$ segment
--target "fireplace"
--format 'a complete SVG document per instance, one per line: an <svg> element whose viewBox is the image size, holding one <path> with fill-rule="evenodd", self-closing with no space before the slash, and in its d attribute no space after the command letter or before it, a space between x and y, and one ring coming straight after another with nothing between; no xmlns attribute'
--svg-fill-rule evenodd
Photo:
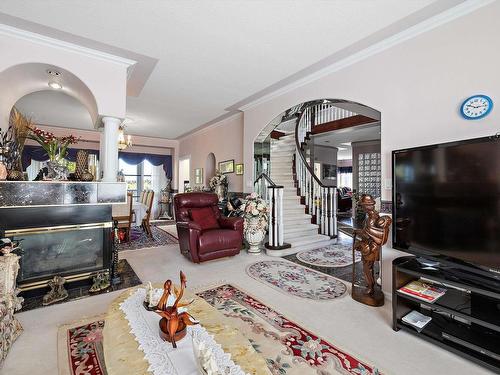
<svg viewBox="0 0 500 375"><path fill-rule="evenodd" d="M98 273L103 272L110 273L112 260L112 228L111 205L70 205L66 206L7 208L0 208L0 235L16 240L21 240L20 269L18 275L18 286L22 292L30 291L30 295L45 293L48 289L46 284L55 276L63 276L67 283L85 283Z"/></svg>
<svg viewBox="0 0 500 375"><path fill-rule="evenodd" d="M44 227L35 227L24 229L14 229L5 231L5 236L15 240L21 240L23 252L20 259L20 270L18 276L18 285L23 291L42 287L46 285L47 281L58 275L64 276L68 282L82 280L88 278L95 273L110 268L110 236L111 222L97 223Z"/></svg>

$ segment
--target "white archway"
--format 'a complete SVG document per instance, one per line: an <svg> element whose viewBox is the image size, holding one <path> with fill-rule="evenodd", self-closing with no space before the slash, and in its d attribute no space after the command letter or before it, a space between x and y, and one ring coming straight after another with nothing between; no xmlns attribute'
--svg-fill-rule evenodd
<svg viewBox="0 0 500 375"><path fill-rule="evenodd" d="M207 156L205 164L205 179L204 177L205 186L209 186L209 182L211 178L215 175L216 167L216 158L214 154L215 153L209 153Z"/></svg>
<svg viewBox="0 0 500 375"><path fill-rule="evenodd" d="M41 63L25 63L9 67L0 73L0 88L4 94L0 98L0 119L7 123L12 108L19 99L29 94L50 89L49 83L54 82L61 85L60 91L75 98L83 104L89 112L94 126L97 122L99 117L99 108L95 96L84 82L74 74L69 71L59 67Z"/></svg>

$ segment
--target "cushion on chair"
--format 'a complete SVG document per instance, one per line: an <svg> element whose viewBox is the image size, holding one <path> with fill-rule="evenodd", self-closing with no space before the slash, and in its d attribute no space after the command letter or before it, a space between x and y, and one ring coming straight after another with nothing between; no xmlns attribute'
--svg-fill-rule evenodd
<svg viewBox="0 0 500 375"><path fill-rule="evenodd" d="M212 229L217 229L220 227L217 219L211 207L205 207L201 208L193 208L189 210L190 218L195 222L201 227L202 231Z"/></svg>
<svg viewBox="0 0 500 375"><path fill-rule="evenodd" d="M241 246L242 241L240 233L236 231L228 229L213 229L202 232L198 240L199 244L199 253L204 254L225 249L238 248Z"/></svg>

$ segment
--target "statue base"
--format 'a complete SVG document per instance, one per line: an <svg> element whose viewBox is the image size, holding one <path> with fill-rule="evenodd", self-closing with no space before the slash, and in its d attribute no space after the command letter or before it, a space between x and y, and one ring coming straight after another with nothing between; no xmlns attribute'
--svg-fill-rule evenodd
<svg viewBox="0 0 500 375"><path fill-rule="evenodd" d="M168 321L166 318L162 318L159 322L160 332L160 338L165 341L172 343L174 348L178 347L177 346L176 343L185 337L187 333L187 327L183 322L179 322L179 326L174 336L174 342L172 342L168 328Z"/></svg>
<svg viewBox="0 0 500 375"><path fill-rule="evenodd" d="M384 295L381 289L377 284L373 294L367 294L365 287L361 287L359 286L353 285L351 295L354 300L369 306L375 307L379 307L384 305Z"/></svg>

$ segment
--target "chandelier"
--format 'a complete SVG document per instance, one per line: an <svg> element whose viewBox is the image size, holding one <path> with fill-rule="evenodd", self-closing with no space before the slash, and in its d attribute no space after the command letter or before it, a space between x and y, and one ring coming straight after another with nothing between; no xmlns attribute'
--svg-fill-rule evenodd
<svg viewBox="0 0 500 375"><path fill-rule="evenodd" d="M131 146L132 146L132 144L131 135L128 135L126 139L125 136L124 131L124 127L123 125L119 127L118 144L118 148L121 152L122 151Z"/></svg>

